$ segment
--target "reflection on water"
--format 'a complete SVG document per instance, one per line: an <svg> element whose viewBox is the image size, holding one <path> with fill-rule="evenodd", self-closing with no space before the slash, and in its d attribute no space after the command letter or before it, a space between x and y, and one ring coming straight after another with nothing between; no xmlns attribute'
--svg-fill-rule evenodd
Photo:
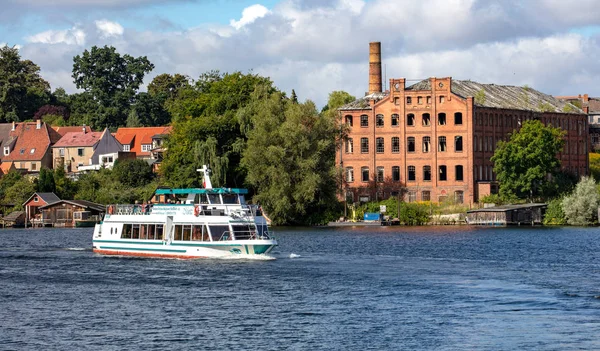
<svg viewBox="0 0 600 351"><path fill-rule="evenodd" d="M91 229L0 230L0 298L2 349L84 350L153 349L296 349L377 350L388 349L421 350L496 350L536 349L553 350L600 350L597 336L600 331L600 245L598 228L475 228L462 227L277 228L278 247L271 255L276 260L197 260L193 261L99 256L91 252Z"/></svg>

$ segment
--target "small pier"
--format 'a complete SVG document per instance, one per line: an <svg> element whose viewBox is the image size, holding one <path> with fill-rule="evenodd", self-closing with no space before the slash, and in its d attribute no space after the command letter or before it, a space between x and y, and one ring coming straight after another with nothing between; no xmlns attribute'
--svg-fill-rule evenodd
<svg viewBox="0 0 600 351"><path fill-rule="evenodd" d="M529 203L531 204L508 205L492 207L467 211L466 222L470 225L499 226L518 225L542 225L545 212L547 208L547 204L543 203Z"/></svg>

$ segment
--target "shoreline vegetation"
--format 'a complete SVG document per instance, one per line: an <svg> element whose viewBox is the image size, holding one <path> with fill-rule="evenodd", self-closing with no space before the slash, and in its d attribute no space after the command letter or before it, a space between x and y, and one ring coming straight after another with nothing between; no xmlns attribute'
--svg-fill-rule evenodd
<svg viewBox="0 0 600 351"><path fill-rule="evenodd" d="M357 216L362 211L379 212L379 206L385 204L390 217L408 225L420 225L430 222L432 217L466 212L468 206L452 203L403 203L398 209L398 198L364 204L340 202L337 196L348 187L335 160L335 152L347 133L339 119L337 108L356 99L344 91L331 91L326 106L319 110L312 100L302 100L295 91L283 92L270 79L253 73L208 71L195 78L180 74L158 74L148 85L147 93L139 91L145 76L155 68L146 56L136 57L120 53L112 46L92 47L73 58L73 80L79 91L71 94L57 86L53 91L35 63L21 59L18 47L0 47L0 123L40 120L55 126L89 126L94 130L108 129L113 132L120 127L161 126L169 125L173 127L164 144L165 152L158 174L154 174L145 160L117 161L114 168L80 175L73 181L63 168L11 171L0 178L0 203L3 207L3 215L22 208L23 202L34 192L54 192L62 199L81 199L104 204L146 202L158 187L201 187L202 179L196 171L198 165L207 164L213 170L212 181L215 186L248 188L251 202L261 205L275 225L315 225ZM500 185L500 194L479 200L493 203L549 202L546 224L590 225L597 223L598 193L594 178L582 178L560 171L560 163L550 155L564 147L563 130L533 121L525 121L521 129L511 135L510 140L500 142L492 160ZM590 153L590 168L593 177L600 177L600 155Z"/></svg>

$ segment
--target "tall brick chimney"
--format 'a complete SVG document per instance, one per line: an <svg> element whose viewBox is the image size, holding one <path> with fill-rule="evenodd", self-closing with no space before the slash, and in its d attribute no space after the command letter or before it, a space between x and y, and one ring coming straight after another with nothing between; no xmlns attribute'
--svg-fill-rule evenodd
<svg viewBox="0 0 600 351"><path fill-rule="evenodd" d="M381 56L381 42L370 42L369 45L369 94L377 92L382 92L382 79Z"/></svg>

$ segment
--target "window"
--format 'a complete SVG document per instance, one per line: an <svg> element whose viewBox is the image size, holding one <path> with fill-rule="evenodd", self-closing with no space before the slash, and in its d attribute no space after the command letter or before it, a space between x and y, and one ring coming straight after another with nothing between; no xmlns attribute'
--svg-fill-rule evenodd
<svg viewBox="0 0 600 351"><path fill-rule="evenodd" d="M129 152L130 150L130 145L123 145L123 151L125 152Z"/></svg>
<svg viewBox="0 0 600 351"><path fill-rule="evenodd" d="M345 152L349 154L353 153L353 140L352 138L348 138L346 141L345 146Z"/></svg>
<svg viewBox="0 0 600 351"><path fill-rule="evenodd" d="M439 180L442 181L446 181L447 179L447 168L444 164L443 166L439 166Z"/></svg>
<svg viewBox="0 0 600 351"><path fill-rule="evenodd" d="M384 126L384 116L382 114L378 114L377 116L376 114L376 127L380 127L379 128Z"/></svg>
<svg viewBox="0 0 600 351"><path fill-rule="evenodd" d="M456 165L455 168L455 180L458 181L463 181L464 177L463 172L463 166L461 165Z"/></svg>
<svg viewBox="0 0 600 351"><path fill-rule="evenodd" d="M360 118L361 127L368 127L368 115L361 115Z"/></svg>
<svg viewBox="0 0 600 351"><path fill-rule="evenodd" d="M411 104L412 102L412 98L410 97L406 97L406 104Z"/></svg>
<svg viewBox="0 0 600 351"><path fill-rule="evenodd" d="M397 114L392 114L391 119L391 126L394 127L398 127L399 125L399 115Z"/></svg>
<svg viewBox="0 0 600 351"><path fill-rule="evenodd" d="M368 138L361 138L361 153L368 153L369 151L369 147Z"/></svg>
<svg viewBox="0 0 600 351"><path fill-rule="evenodd" d="M431 96L427 96L426 100L427 98L427 104L431 104L432 100Z"/></svg>
<svg viewBox="0 0 600 351"><path fill-rule="evenodd" d="M78 148L77 151L77 155L81 157L82 156L84 156L84 149L82 148Z"/></svg>
<svg viewBox="0 0 600 351"><path fill-rule="evenodd" d="M34 154L36 149L34 148L33 147L30 151L30 154Z"/></svg>
<svg viewBox="0 0 600 351"><path fill-rule="evenodd" d="M392 169L392 179L395 183L396 182L400 181L400 167L398 166L393 166Z"/></svg>
<svg viewBox="0 0 600 351"><path fill-rule="evenodd" d="M392 137L392 153L399 153L400 151L399 137Z"/></svg>
<svg viewBox="0 0 600 351"><path fill-rule="evenodd" d="M423 153L427 153L430 152L430 139L432 139L428 136L424 137L423 138Z"/></svg>
<svg viewBox="0 0 600 351"><path fill-rule="evenodd" d="M142 144L142 152L147 152L151 151L152 147L152 145L150 144Z"/></svg>
<svg viewBox="0 0 600 351"><path fill-rule="evenodd" d="M455 191L455 202L461 204L464 202L464 192L462 191Z"/></svg>
<svg viewBox="0 0 600 351"><path fill-rule="evenodd" d="M421 196L421 200L424 201L430 201L430 191L422 191Z"/></svg>
<svg viewBox="0 0 600 351"><path fill-rule="evenodd" d="M407 151L410 152L415 152L415 138L413 137L408 137L407 140Z"/></svg>
<svg viewBox="0 0 600 351"><path fill-rule="evenodd" d="M416 200L416 192L414 191L409 191L408 194L408 202L415 202Z"/></svg>
<svg viewBox="0 0 600 351"><path fill-rule="evenodd" d="M31 165L31 169L32 171L36 171L37 169L37 164L34 162L32 162Z"/></svg>
<svg viewBox="0 0 600 351"><path fill-rule="evenodd" d="M457 125L462 125L462 113L460 112L456 112L454 115L454 124Z"/></svg>
<svg viewBox="0 0 600 351"><path fill-rule="evenodd" d="M420 95L418 98L417 96L417 102L418 104L422 104L423 103L423 99Z"/></svg>
<svg viewBox="0 0 600 351"><path fill-rule="evenodd" d="M65 149L63 148L59 148L59 156L64 156L65 154Z"/></svg>
<svg viewBox="0 0 600 351"><path fill-rule="evenodd" d="M463 150L463 140L462 136L455 136L455 152L462 152Z"/></svg>
<svg viewBox="0 0 600 351"><path fill-rule="evenodd" d="M354 180L354 174L353 167L347 167L346 170L346 181L349 182L353 182Z"/></svg>
<svg viewBox="0 0 600 351"><path fill-rule="evenodd" d="M426 181L431 181L431 166L423 166L423 180Z"/></svg>
<svg viewBox="0 0 600 351"><path fill-rule="evenodd" d="M369 168L367 167L361 167L361 180L364 182L368 182L369 180Z"/></svg>
<svg viewBox="0 0 600 351"><path fill-rule="evenodd" d="M23 148L20 149L20 154L23 155L25 151L25 149Z"/></svg>
<svg viewBox="0 0 600 351"><path fill-rule="evenodd" d="M345 124L350 127L354 126L353 125L353 116L351 115L346 115L345 118Z"/></svg>
<svg viewBox="0 0 600 351"><path fill-rule="evenodd" d="M422 116L422 122L423 126L429 126L430 124L430 114L428 113L424 113Z"/></svg>
<svg viewBox="0 0 600 351"><path fill-rule="evenodd" d="M445 136L442 136L438 137L438 151L441 152L445 152L446 150L446 138Z"/></svg>
<svg viewBox="0 0 600 351"><path fill-rule="evenodd" d="M478 151L478 138L475 134L474 139L474 151Z"/></svg>
<svg viewBox="0 0 600 351"><path fill-rule="evenodd" d="M443 96L439 96L439 101L440 103L444 103L445 101L445 97Z"/></svg>
<svg viewBox="0 0 600 351"><path fill-rule="evenodd" d="M446 125L446 114L444 113L439 113L438 116L438 124L441 125Z"/></svg>
<svg viewBox="0 0 600 351"><path fill-rule="evenodd" d="M4 147L4 155L7 156L8 156L10 152L10 148L8 147Z"/></svg>
<svg viewBox="0 0 600 351"><path fill-rule="evenodd" d="M415 181L416 179L416 167L414 166L408 166L408 181Z"/></svg>
<svg viewBox="0 0 600 351"><path fill-rule="evenodd" d="M407 117L407 125L410 126L414 126L415 124L415 118L414 114L408 114Z"/></svg>
<svg viewBox="0 0 600 351"><path fill-rule="evenodd" d="M384 147L384 139L383 137L379 137L377 138L376 139L376 152L379 153L383 153L385 148Z"/></svg>
<svg viewBox="0 0 600 351"><path fill-rule="evenodd" d="M33 202L39 202L39 199L36 195L33 200L35 201Z"/></svg>
<svg viewBox="0 0 600 351"><path fill-rule="evenodd" d="M383 182L384 180L384 167L379 166L378 168L377 166L377 182Z"/></svg>

